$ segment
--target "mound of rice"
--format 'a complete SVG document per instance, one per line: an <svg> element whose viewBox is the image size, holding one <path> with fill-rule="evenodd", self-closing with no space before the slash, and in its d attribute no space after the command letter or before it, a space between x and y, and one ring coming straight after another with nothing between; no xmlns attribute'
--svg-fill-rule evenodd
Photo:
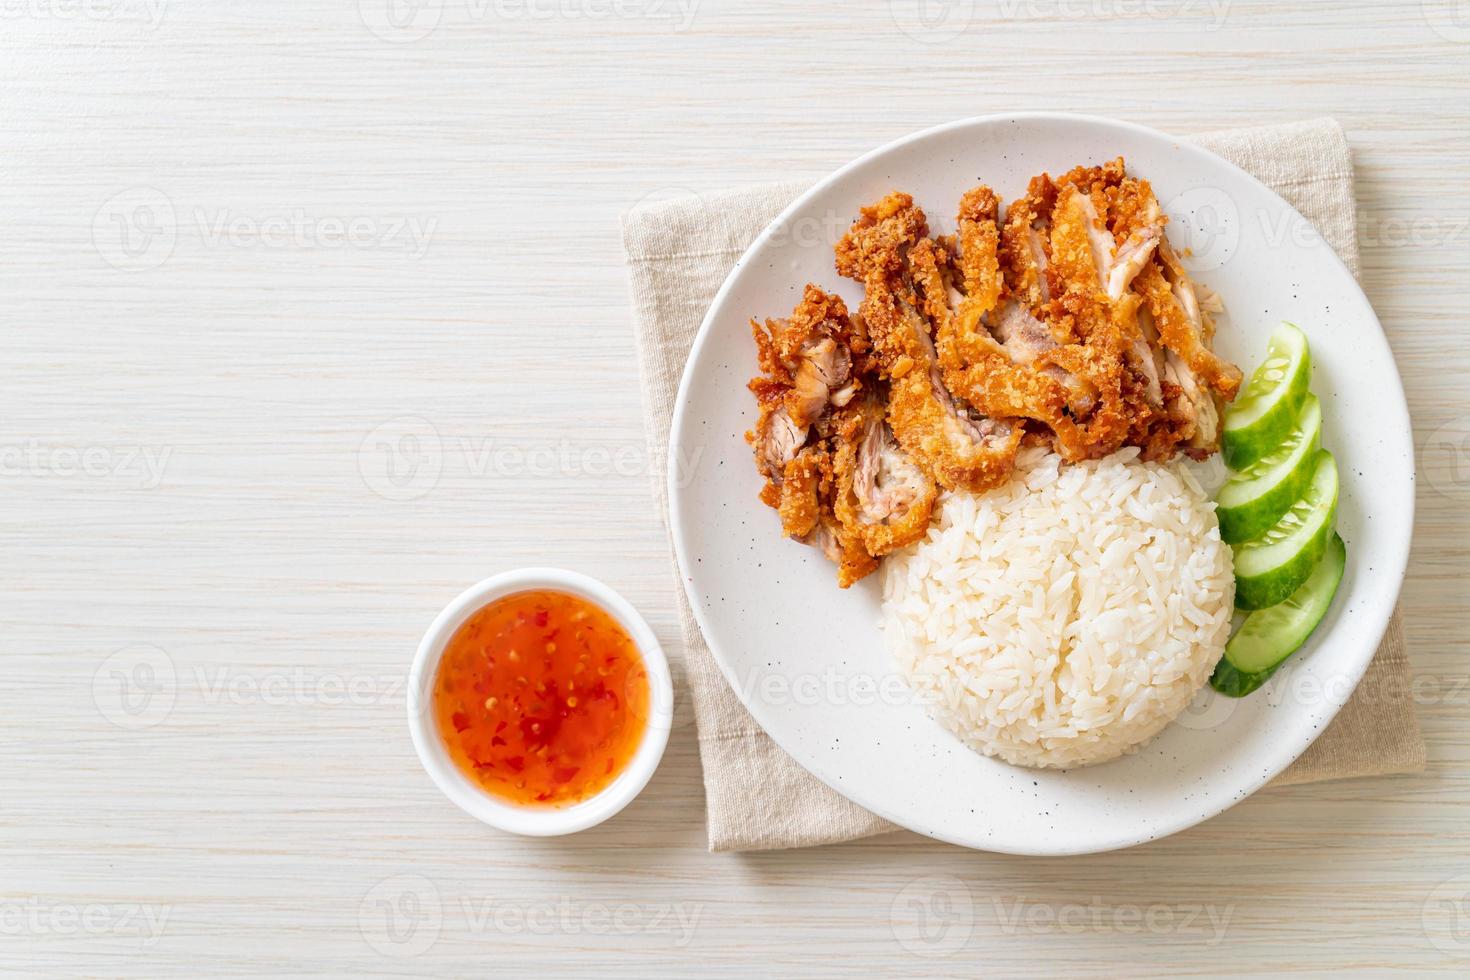
<svg viewBox="0 0 1470 980"><path fill-rule="evenodd" d="M1144 745L1186 707L1213 670L1229 633L1234 592L1231 552L1220 538L1213 505L1183 464L1140 463L1137 449L1126 449L1100 461L1068 466L1041 450L1026 451L1010 484L985 494L947 494L925 539L885 560L883 568L884 630L889 647L912 687L940 722L978 751L1023 766L1064 768L1104 762Z"/></svg>

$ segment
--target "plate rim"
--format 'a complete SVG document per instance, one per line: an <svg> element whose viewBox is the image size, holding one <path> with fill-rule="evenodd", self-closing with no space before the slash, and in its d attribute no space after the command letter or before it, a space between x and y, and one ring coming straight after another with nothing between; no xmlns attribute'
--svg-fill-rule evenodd
<svg viewBox="0 0 1470 980"><path fill-rule="evenodd" d="M1386 614L1373 613L1370 621L1375 639L1367 654L1343 673L1352 683L1339 703L1329 702L1320 724L1302 746L1277 765L1254 768L1255 775L1240 792L1204 810L1164 824L1153 832L1128 835L1076 847L1039 847L985 846L916 826L883 806L854 798L838 778L832 778L800 759L764 724L708 627L688 569L690 565L676 473L669 468L665 488L669 512L669 528L681 587L701 635L727 684L760 729L800 768L855 805L909 831L972 850L1028 856L1070 856L1118 850L1161 839L1206 822L1252 796L1303 755L1324 732L1355 691L1374 658L1396 610L1406 575L1414 525L1416 470L1412 426L1401 376L1383 325L1359 281L1334 248L1328 246L1326 253L1355 291L1368 312L1392 374L1391 396L1380 406L1393 427L1406 430L1411 451L1408 458L1407 533L1387 561L1378 555L1374 562L1391 575L1392 601L1385 604ZM1167 143L1202 156L1249 182L1311 228L1316 227L1270 186L1240 166L1191 141L1144 125L1101 115L1048 111L979 114L925 128L894 139L847 162L808 188L781 210L740 254L711 300L685 359L675 399L668 443L671 451L682 442L694 365L714 332L714 324L736 282L753 257L810 201L870 161L954 130L1018 122L1072 122L1108 126Z"/></svg>

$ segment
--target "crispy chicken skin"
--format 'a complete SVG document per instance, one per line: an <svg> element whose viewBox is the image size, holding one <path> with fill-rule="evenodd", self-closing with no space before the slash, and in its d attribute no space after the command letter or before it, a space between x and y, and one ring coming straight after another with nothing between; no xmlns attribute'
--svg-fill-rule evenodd
<svg viewBox="0 0 1470 980"><path fill-rule="evenodd" d="M829 404L840 406L849 402L860 386L853 376L853 358L862 356L866 349L866 340L853 330L846 305L840 298L809 284L790 318L751 323L761 368L770 378L790 388L784 401L788 416L799 429L818 420Z"/></svg>
<svg viewBox="0 0 1470 980"><path fill-rule="evenodd" d="M1052 299L1046 271L1049 263L1046 229L1056 200L1056 186L1045 173L1031 179L1025 196L1008 206L1000 238L1000 258L1006 284L1019 303L1025 304L1034 317L1040 317L1046 304ZM961 214L965 213L965 204L962 199Z"/></svg>
<svg viewBox="0 0 1470 980"><path fill-rule="evenodd" d="M990 189L982 185L966 193L960 203L951 278L959 283L962 293L953 315L948 310L948 291L938 273L927 270L921 279L928 309L938 325L938 350L946 386L986 414L1027 418L1072 434L1076 428L1067 412L1096 403L1093 389L1053 363L1049 355L1059 346L1049 327L1033 314L1027 294L1034 288L1039 307L1049 306L1050 286L1044 285L1045 253L1032 250L1029 223L1012 231L1015 261L1022 265L1020 288L1005 289L1000 257L999 201Z"/></svg>
<svg viewBox="0 0 1470 980"><path fill-rule="evenodd" d="M1240 388L1241 371L1211 352L1218 299L1192 281L1164 235L1167 221L1148 182L1128 175L1121 157L1102 164L1032 178L1023 197L1005 207L992 189L980 184L962 196L952 236L932 236L924 213L906 193L894 192L866 208L835 247L837 272L861 284L865 293L855 316L840 298L810 284L790 317L751 323L762 375L749 382L760 412L748 437L762 478L761 500L778 511L784 535L817 546L836 566L843 589L875 570L880 558L923 537L941 490L980 492L1008 479L1021 443L1048 445L1069 462L1101 458L1126 445L1139 447L1144 459L1169 459L1181 451L1199 460L1218 450L1221 410Z"/></svg>
<svg viewBox="0 0 1470 980"><path fill-rule="evenodd" d="M955 401L943 382L932 327L914 280L934 275L942 248L928 237L926 217L907 194L893 193L874 206L863 208L861 216L836 247L838 273L863 283L866 292L860 310L880 373L889 383L888 422L900 446L943 488L979 491L999 485L1010 473L1022 433L1019 423L977 415Z"/></svg>
<svg viewBox="0 0 1470 980"><path fill-rule="evenodd" d="M1136 279L1134 287L1143 300L1146 318L1157 335L1162 371L1171 390L1170 412L1177 418L1181 444L1192 458L1204 459L1219 448L1219 421L1224 402L1235 397L1243 378L1239 368L1217 357L1209 348L1214 327L1194 285L1166 241Z"/></svg>
<svg viewBox="0 0 1470 980"><path fill-rule="evenodd" d="M748 386L756 397L759 414L755 428L746 434L747 441L753 446L758 471L765 480L760 496L767 505L779 509L786 469L806 442L807 428L795 425L788 412L785 403L790 387L778 381L762 376L752 380Z"/></svg>
<svg viewBox="0 0 1470 980"><path fill-rule="evenodd" d="M785 531L803 543L814 545L837 566L839 587L846 588L877 569L879 560L866 549L861 532L844 524L836 515L833 500L837 485L834 469L834 455L829 437L820 437L812 444L802 449L792 467L788 468L786 486L799 488L789 497L783 497L780 513ZM799 534L790 534L796 525L792 519L793 513L798 514L805 530ZM919 534L927 527L929 515L925 510ZM787 503L798 499L800 503Z"/></svg>
<svg viewBox="0 0 1470 980"><path fill-rule="evenodd" d="M766 481L760 499L780 512L784 534L798 539L809 535L816 521L816 506L813 501L817 461L802 456L813 427L833 407L841 407L852 399L861 385L853 373L854 358L862 359L867 343L854 329L843 300L809 284L790 318L751 323L759 364L765 373L748 384L757 399L759 414L755 429L746 436L755 448L757 468Z"/></svg>
<svg viewBox="0 0 1470 980"><path fill-rule="evenodd" d="M933 479L901 450L885 419L885 407L875 391L856 403L843 423L834 462L836 484L835 513L842 526L860 537L867 553L879 558L924 536L939 491Z"/></svg>
<svg viewBox="0 0 1470 980"><path fill-rule="evenodd" d="M955 317L941 324L939 350L948 386L985 413L1018 416L1040 423L1060 454L1070 460L1102 457L1116 450L1136 434L1145 434L1163 408L1159 370L1136 319L1138 300L1127 288L1161 237L1162 220L1156 207L1137 206L1121 247L1098 214L1115 200L1143 195L1147 186L1125 188L1119 161L1107 166L1074 170L1055 183L1044 176L1032 180L1026 197L1014 205L1002 228L998 223L999 202L987 187L976 187L962 198L958 221L956 266L964 294Z"/></svg>
<svg viewBox="0 0 1470 980"><path fill-rule="evenodd" d="M1005 287L1010 299L993 321L992 331L1019 363L1031 363L1061 344L1074 342L1066 323L1053 315L1049 249L1051 214L1056 205L1057 185L1045 174L1032 178L1025 196L1008 207L1000 237L1000 261ZM1090 383L1049 360L1040 368L1061 383L1067 392L1067 412L1073 419L1087 417L1096 406L1097 394Z"/></svg>
<svg viewBox="0 0 1470 980"><path fill-rule="evenodd" d="M831 455L822 443L803 447L785 467L775 505L781 520L783 532L786 536L802 540L810 534L821 518L823 498L830 484L831 468Z"/></svg>
<svg viewBox="0 0 1470 980"><path fill-rule="evenodd" d="M758 471L765 479L759 498L778 512L784 535L819 547L838 567L839 586L845 588L877 568L877 557L917 539L926 532L937 491L931 479L900 450L884 419L885 407L861 322L851 318L842 299L809 285L790 318L751 323L763 374L748 383L760 409L756 425L746 436L753 448Z"/></svg>
<svg viewBox="0 0 1470 980"><path fill-rule="evenodd" d="M879 559L867 552L860 537L846 528L829 511L824 513L819 523L805 542L817 546L828 559L837 565L838 587L845 589L875 571L879 564Z"/></svg>
<svg viewBox="0 0 1470 980"><path fill-rule="evenodd" d="M1218 449L1220 414L1224 401L1233 398L1240 382L1240 370L1216 357L1208 348L1214 329L1197 291L1170 248L1163 231L1165 221L1148 181L1126 177L1121 158L1098 168L1074 170L1060 181L1087 192L1081 206L1088 216L1095 265L1106 292L1123 346L1123 391L1132 408L1127 444L1140 446L1146 459L1171 458L1181 447L1194 458L1204 458Z"/></svg>
<svg viewBox="0 0 1470 980"><path fill-rule="evenodd" d="M1060 187L1049 230L1050 250L1049 280L1053 298L1047 312L1054 334L1067 340L1047 355L1050 361L1087 384L1096 394L1096 404L1088 418L1054 429L1057 451L1068 460L1099 458L1120 449L1129 433L1131 416L1137 405L1124 381L1123 352L1129 344L1126 311L1115 309L1105 290L1103 270L1098 267L1094 254L1097 233L1094 223L1094 206L1090 196L1071 184Z"/></svg>

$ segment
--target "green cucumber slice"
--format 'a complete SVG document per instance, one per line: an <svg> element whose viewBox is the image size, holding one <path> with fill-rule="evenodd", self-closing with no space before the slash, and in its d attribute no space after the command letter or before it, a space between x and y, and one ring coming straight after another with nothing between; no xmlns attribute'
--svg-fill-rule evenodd
<svg viewBox="0 0 1470 980"><path fill-rule="evenodd" d="M1311 480L1304 495L1265 533L1235 547L1236 605L1243 609L1262 609L1285 600L1307 580L1324 553L1333 530L1339 490L1337 467L1331 453L1319 449Z"/></svg>
<svg viewBox="0 0 1470 980"><path fill-rule="evenodd" d="M1289 434L1308 393L1311 374L1310 353L1306 335L1295 324L1283 323L1270 338L1266 358L1255 370L1242 391L1224 413L1222 452L1226 463L1233 469L1242 470L1276 449Z"/></svg>
<svg viewBox="0 0 1470 980"><path fill-rule="evenodd" d="M1315 454L1320 449L1322 418L1320 402L1309 393L1291 432L1279 447L1233 477L1222 487L1217 496L1217 510L1222 538L1229 544L1239 543L1264 533L1303 495L1315 470Z"/></svg>
<svg viewBox="0 0 1470 980"><path fill-rule="evenodd" d="M1340 536L1333 534L1325 555L1305 583L1284 602L1251 613L1227 644L1225 653L1209 681L1216 691L1231 697L1244 697L1263 685L1288 657L1301 647L1319 624L1330 607L1345 571L1346 547Z"/></svg>
<svg viewBox="0 0 1470 980"><path fill-rule="evenodd" d="M1253 674L1243 673L1222 656L1209 680L1210 686L1220 694L1234 698L1242 698L1253 692L1265 683L1274 674L1274 670Z"/></svg>

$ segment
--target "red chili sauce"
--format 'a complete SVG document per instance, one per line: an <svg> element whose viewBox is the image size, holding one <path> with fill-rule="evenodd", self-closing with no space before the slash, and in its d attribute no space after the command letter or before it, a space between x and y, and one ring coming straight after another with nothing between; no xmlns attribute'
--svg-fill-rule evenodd
<svg viewBox="0 0 1470 980"><path fill-rule="evenodd" d="M578 596L549 590L523 592L498 599L476 612L454 635L442 656L434 686L433 705L439 733L459 769L488 791L518 804L568 805L598 794L626 768L638 749L647 723L650 687L643 659L625 630L602 608Z"/></svg>

